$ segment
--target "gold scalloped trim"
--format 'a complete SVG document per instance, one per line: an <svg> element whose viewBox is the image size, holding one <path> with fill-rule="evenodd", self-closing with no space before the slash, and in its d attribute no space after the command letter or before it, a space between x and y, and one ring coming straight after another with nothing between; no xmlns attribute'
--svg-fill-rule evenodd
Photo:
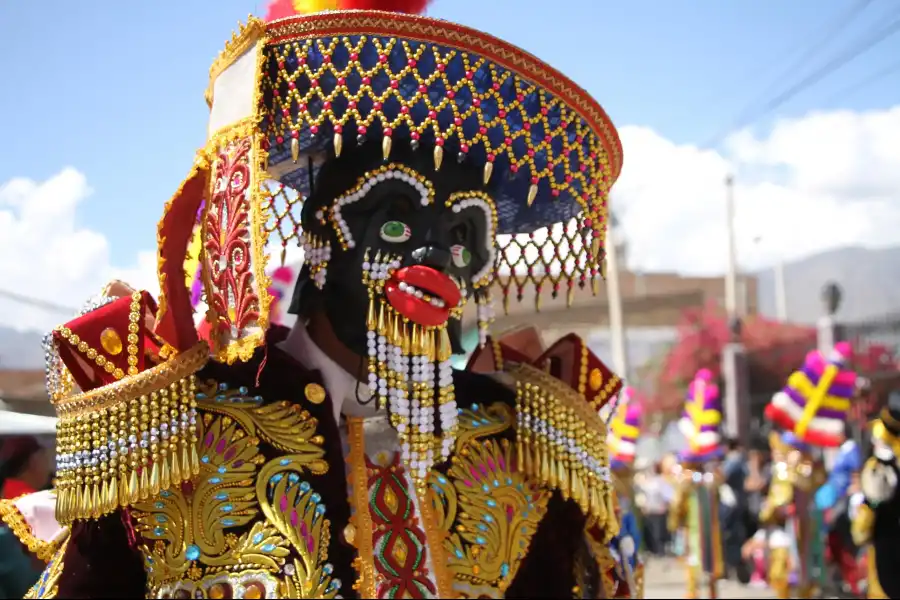
<svg viewBox="0 0 900 600"><path fill-rule="evenodd" d="M210 68L208 85L204 95L207 104L211 109L214 101L214 85L219 76L232 65L241 56L248 51L259 38L265 35L265 22L249 14L247 24L238 23L238 32L233 32L230 40L226 42L225 48L213 62Z"/></svg>
<svg viewBox="0 0 900 600"><path fill-rule="evenodd" d="M34 535L29 524L16 505L13 500L0 500L0 518L29 551L45 563L49 561L68 537L68 529L64 528L62 532L49 542L40 539Z"/></svg>

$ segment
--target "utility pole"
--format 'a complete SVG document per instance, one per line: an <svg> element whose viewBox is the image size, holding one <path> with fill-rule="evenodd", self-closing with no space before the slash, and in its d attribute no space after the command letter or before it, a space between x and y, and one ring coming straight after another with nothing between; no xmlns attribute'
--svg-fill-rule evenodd
<svg viewBox="0 0 900 600"><path fill-rule="evenodd" d="M734 179L732 175L728 175L725 180L726 190L726 206L728 249L728 259L725 282L725 305L728 318L732 319L738 316L737 297L737 260L736 251L735 228L734 185Z"/></svg>
<svg viewBox="0 0 900 600"><path fill-rule="evenodd" d="M788 314L786 288L786 284L784 268L784 262L779 257L774 266L774 278L776 309L776 316L779 321L784 322L788 322Z"/></svg>
<svg viewBox="0 0 900 600"><path fill-rule="evenodd" d="M606 290L609 313L611 350L613 365L616 372L623 380L627 381L629 376L624 324L619 276L618 254L619 250L619 230L607 220L606 250L607 270Z"/></svg>

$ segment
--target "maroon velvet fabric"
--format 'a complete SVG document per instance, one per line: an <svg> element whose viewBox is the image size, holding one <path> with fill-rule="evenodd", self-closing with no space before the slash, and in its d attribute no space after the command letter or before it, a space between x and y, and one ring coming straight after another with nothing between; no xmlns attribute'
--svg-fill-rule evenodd
<svg viewBox="0 0 900 600"><path fill-rule="evenodd" d="M71 537L63 559L64 569L59 581L57 597L82 599L99 598L145 598L146 578L141 552L129 542L129 534L123 522L123 513L119 511L95 521L79 521L72 526Z"/></svg>

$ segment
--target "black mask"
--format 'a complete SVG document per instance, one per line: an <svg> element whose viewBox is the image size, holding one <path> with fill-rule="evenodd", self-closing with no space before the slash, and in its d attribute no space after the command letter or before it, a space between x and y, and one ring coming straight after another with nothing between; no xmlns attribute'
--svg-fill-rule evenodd
<svg viewBox="0 0 900 600"><path fill-rule="evenodd" d="M483 209L484 205L452 208L446 202L456 194L467 192L483 193L482 170L474 166L449 160L437 171L431 153L399 147L394 149L390 161L384 162L380 146L365 143L362 147L347 148L341 157L331 159L319 170L311 196L304 204L302 218L304 232L326 242L331 248L322 289L314 283L308 263L301 271L289 311L304 317L318 310L325 312L338 339L357 355L365 356L367 347L366 319L369 299L362 277L364 262L373 262L377 254L395 256L400 268L418 265L410 279L424 299L409 298L388 286L388 299L413 322L431 326L446 323L453 351L462 353L460 319L450 317L450 302L458 298L459 306L484 292L475 290L473 279L479 275L491 275L494 259L493 251L494 233L490 217ZM336 201L357 186L359 180L389 164L406 167L418 187L403 179L388 178L375 184L357 200L341 207L340 214L353 241L353 247L343 249L329 212ZM422 206L422 192L428 185L433 189L433 202Z"/></svg>

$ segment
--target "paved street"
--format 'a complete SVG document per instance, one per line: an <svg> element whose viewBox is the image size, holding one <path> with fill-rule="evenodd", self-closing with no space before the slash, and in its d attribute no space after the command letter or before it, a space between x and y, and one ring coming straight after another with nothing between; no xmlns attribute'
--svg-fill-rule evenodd
<svg viewBox="0 0 900 600"><path fill-rule="evenodd" d="M685 573L679 562L673 559L664 559L654 560L650 559L646 567L645 574L645 599L673 599L684 598L686 590ZM718 586L718 597L722 599L756 599L775 598L774 593L768 589L760 589L743 586L733 581L719 581ZM701 590L701 598L710 597L702 592L706 590Z"/></svg>

